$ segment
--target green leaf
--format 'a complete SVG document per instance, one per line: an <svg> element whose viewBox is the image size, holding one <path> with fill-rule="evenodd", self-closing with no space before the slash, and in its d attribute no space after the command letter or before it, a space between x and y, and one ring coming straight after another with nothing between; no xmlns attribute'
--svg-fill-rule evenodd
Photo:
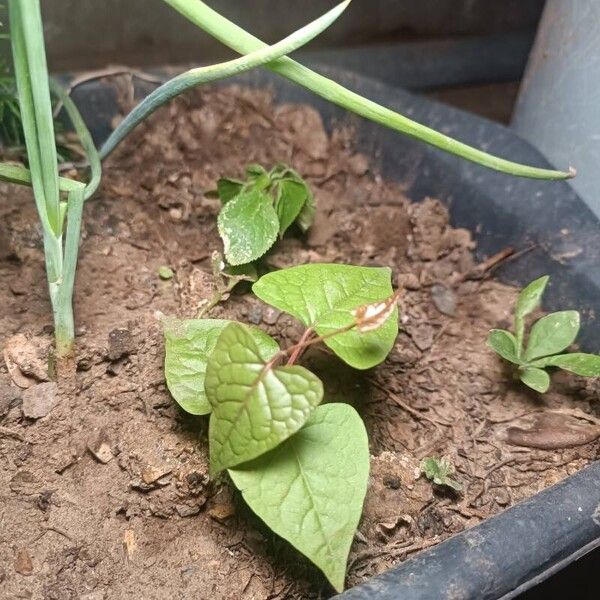
<svg viewBox="0 0 600 600"><path fill-rule="evenodd" d="M544 276L532 282L521 291L517 300L514 323L517 356L521 358L525 326L525 317L536 309L541 304L541 299L549 280L549 276Z"/></svg>
<svg viewBox="0 0 600 600"><path fill-rule="evenodd" d="M183 409L192 414L203 415L211 412L211 406L204 391L204 380L208 358L214 349L220 334L231 321L203 319L182 321L170 319L165 322L166 353L165 362L165 373L168 388L174 398ZM263 356L272 357L279 349L277 343L260 329L248 326L246 330L260 349Z"/></svg>
<svg viewBox="0 0 600 600"><path fill-rule="evenodd" d="M538 320L531 329L527 349L524 356L526 363L539 358L556 354L564 350L573 343L577 336L580 326L580 317L578 312L570 310L552 313Z"/></svg>
<svg viewBox="0 0 600 600"><path fill-rule="evenodd" d="M246 328L233 322L223 330L208 361L205 379L205 391L213 409L209 425L210 469L213 474L253 459L272 449L299 430L322 399L323 389L321 381L307 370L299 366L274 367L266 364L272 357L272 353L263 351Z"/></svg>
<svg viewBox="0 0 600 600"><path fill-rule="evenodd" d="M244 499L256 514L278 535L285 539L321 569L338 592L343 590L347 558L360 517L367 486L369 470L369 452L367 435L361 419L354 409L346 404L327 404L317 408L304 427L282 445L255 461L229 471L234 484L241 490Z"/></svg>
<svg viewBox="0 0 600 600"><path fill-rule="evenodd" d="M241 192L243 187L243 183L239 181L233 179L225 178L220 178L217 183L217 191L219 198L223 204L225 204L237 196Z"/></svg>
<svg viewBox="0 0 600 600"><path fill-rule="evenodd" d="M313 327L319 335L324 335L355 322L351 310L360 306L388 298L392 295L391 270L387 268L376 268L329 264L310 264L290 268L267 274L253 285L253 292L265 302L294 316L308 327ZM378 329L364 334L354 330L328 338L325 342L337 355L350 365L358 369L368 369L382 362L392 349L398 333L398 312L397 307L386 323Z"/></svg>
<svg viewBox="0 0 600 600"><path fill-rule="evenodd" d="M251 180L255 180L260 179L266 176L269 177L269 174L263 166L259 164L251 164L246 167L246 173L247 177Z"/></svg>
<svg viewBox="0 0 600 600"><path fill-rule="evenodd" d="M423 474L436 485L446 486L458 491L462 490L462 485L457 481L450 477L455 471L455 467L450 461L445 458L438 459L434 457L430 457L422 460L420 465L420 469Z"/></svg>
<svg viewBox="0 0 600 600"><path fill-rule="evenodd" d="M172 269L168 266L167 265L163 265L159 267L158 272L160 279L165 280L169 280L173 278L174 277L174 273Z"/></svg>
<svg viewBox="0 0 600 600"><path fill-rule="evenodd" d="M282 237L291 224L297 219L301 211L307 200L308 196L306 184L289 179L284 179L276 184L276 195L275 208L280 222L279 231L280 237Z"/></svg>
<svg viewBox="0 0 600 600"><path fill-rule="evenodd" d="M549 281L549 276L544 276L528 284L520 293L518 297L515 312L515 317L523 318L534 311L540 305L543 294Z"/></svg>
<svg viewBox="0 0 600 600"><path fill-rule="evenodd" d="M298 216L296 222L302 231L306 232L313 224L316 212L316 204L314 196L308 185L306 188L308 193L306 201Z"/></svg>
<svg viewBox="0 0 600 600"><path fill-rule="evenodd" d="M543 368L552 366L561 368L581 376L594 377L600 377L600 356L592 354L580 353L571 353L567 354L554 356L543 358L534 362L530 363L530 366Z"/></svg>
<svg viewBox="0 0 600 600"><path fill-rule="evenodd" d="M279 219L273 207L271 198L267 193L252 189L239 195L225 204L218 217L218 229L224 244L225 255L230 265L238 265L250 262L264 255L276 241L279 230Z"/></svg>
<svg viewBox="0 0 600 600"><path fill-rule="evenodd" d="M513 334L507 331L498 329L490 330L487 340L487 345L503 358L513 363L517 364L521 363L517 355L517 343Z"/></svg>
<svg viewBox="0 0 600 600"><path fill-rule="evenodd" d="M550 387L550 377L544 370L532 367L525 367L520 370L519 374L521 381L534 390L541 393L545 393Z"/></svg>

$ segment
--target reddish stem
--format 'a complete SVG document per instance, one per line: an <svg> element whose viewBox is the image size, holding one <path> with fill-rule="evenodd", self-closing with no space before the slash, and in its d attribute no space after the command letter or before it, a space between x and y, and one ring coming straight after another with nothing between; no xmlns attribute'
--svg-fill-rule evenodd
<svg viewBox="0 0 600 600"><path fill-rule="evenodd" d="M306 347L307 342L314 333L313 329L310 327L305 330L298 343L293 347L293 351L288 360L287 365L293 365L299 357L302 352Z"/></svg>

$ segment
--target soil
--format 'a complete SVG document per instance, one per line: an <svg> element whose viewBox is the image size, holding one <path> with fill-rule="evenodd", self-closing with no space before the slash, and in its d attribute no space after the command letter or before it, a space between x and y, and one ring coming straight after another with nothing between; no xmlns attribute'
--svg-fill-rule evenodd
<svg viewBox="0 0 600 600"><path fill-rule="evenodd" d="M355 373L322 350L314 350L303 359L325 379L329 399L351 402L364 417L370 436L372 467L364 514L350 557L347 583L349 587L575 473L600 455L598 441L550 450L510 445L507 430L529 425L541 409L599 416L598 383L559 373L553 377L552 391L542 397L515 383L509 370L484 344L489 328L508 326L517 291L488 278L489 272L475 267L470 233L449 226L447 208L432 198L411 204L400 185L384 182L353 147L352 131L342 126L327 134L316 111L304 106L274 105L270 93L230 87L188 95L159 112L107 163L102 190L86 205L76 291L77 367L75 389L47 381L47 358L52 339L39 224L29 190L3 186L0 204L0 343L5 359L0 368L0 595L4 598L81 599L91 600L128 598L297 599L331 597L332 591L320 573L252 515L226 480L209 481L207 466L207 419L190 417L178 409L165 387L162 363L164 344L157 312L191 318L213 291L209 258L220 245L215 223L220 204L209 195L220 175L241 176L245 164L287 162L309 179L318 200L318 218L307 238L288 236L267 258L272 267L320 261L393 266L397 283L406 289L402 309L402 330L389 360L371 372ZM257 323L286 344L300 337L300 325L247 294L235 293L210 315ZM456 466L461 493L439 489L419 475L419 461L426 456L447 456ZM174 268L175 278L163 282L156 273L163 264Z"/></svg>

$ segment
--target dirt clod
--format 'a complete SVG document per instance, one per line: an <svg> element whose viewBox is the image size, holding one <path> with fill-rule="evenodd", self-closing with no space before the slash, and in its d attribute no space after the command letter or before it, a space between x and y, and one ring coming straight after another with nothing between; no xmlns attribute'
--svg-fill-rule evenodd
<svg viewBox="0 0 600 600"><path fill-rule="evenodd" d="M17 552L15 559L14 566L15 571L20 574L27 576L33 574L33 563L30 554L26 548L20 548Z"/></svg>
<svg viewBox="0 0 600 600"><path fill-rule="evenodd" d="M22 399L22 407L23 415L29 419L39 419L48 415L55 407L58 402L58 385L54 382L45 382L30 387L23 392Z"/></svg>

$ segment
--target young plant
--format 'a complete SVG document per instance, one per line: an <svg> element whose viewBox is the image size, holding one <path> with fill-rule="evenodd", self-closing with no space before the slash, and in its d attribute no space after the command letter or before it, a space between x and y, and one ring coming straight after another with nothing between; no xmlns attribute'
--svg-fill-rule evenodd
<svg viewBox="0 0 600 600"><path fill-rule="evenodd" d="M83 202L92 195L100 183L101 173L100 157L86 127L70 97L57 84L53 84L53 93L58 96L70 118L85 150L91 170L91 177L88 185L58 176L56 144L39 0L9 0L12 50L19 102L20 117L22 122L29 168L8 164L0 164L0 179L12 183L32 186L43 232L46 267L55 326L56 352L59 359L71 355L74 342L74 327L72 302ZM160 106L184 91L199 84L224 78L269 62L297 49L326 29L343 11L350 0L346 0L323 16L271 47L264 47L246 56L228 62L192 70L176 77L158 89L128 115L107 143L119 141L141 121Z"/></svg>
<svg viewBox="0 0 600 600"><path fill-rule="evenodd" d="M253 285L253 292L266 303L297 318L307 328L297 343L281 350L275 340L256 327L223 320L165 321L166 350L165 371L169 391L184 410L197 415L210 415L209 428L210 473L214 476L226 470L250 507L271 528L319 567L338 591L342 590L348 554L361 515L369 471L368 439L362 420L351 406L339 403L321 404L327 393L318 377L296 362L307 347L323 343L346 363L358 369L368 369L382 362L392 349L398 332L397 294L392 291L390 269L312 263L264 275Z"/></svg>
<svg viewBox="0 0 600 600"><path fill-rule="evenodd" d="M9 0L9 11L12 49L20 112L30 169L29 174L15 166L1 169L0 175L10 180L13 174L17 180L29 178L34 191L35 200L42 225L47 275L55 325L56 347L58 358L71 354L74 338L74 326L71 300L73 290L83 204L85 197L91 195L97 187L100 177L100 163L90 136L73 103L67 97L65 107L88 155L92 171L91 182L86 185L79 182L59 179L56 145L39 0Z"/></svg>
<svg viewBox="0 0 600 600"><path fill-rule="evenodd" d="M422 460L420 466L421 473L436 485L441 486L449 487L457 491L461 491L462 485L450 476L455 473L455 467L447 458L440 458L430 457Z"/></svg>
<svg viewBox="0 0 600 600"><path fill-rule="evenodd" d="M600 376L600 356L586 353L563 353L576 339L580 326L580 314L573 310L560 311L546 315L535 322L531 328L526 345L524 345L525 331L525 318L538 307L549 280L549 276L544 276L531 283L520 292L515 309L514 324L514 332L497 329L491 330L487 340L488 345L503 358L517 366L518 376L523 383L538 392L544 393L550 388L550 377L547 371L548 367L558 367L582 376L596 377Z"/></svg>
<svg viewBox="0 0 600 600"><path fill-rule="evenodd" d="M290 226L295 223L305 232L310 226L314 218L315 208L314 198L309 187L297 172L283 164L279 164L269 171L260 165L251 165L246 168L246 182L222 177L218 182L217 192L223 206L218 218L218 229L224 245L225 257L230 265L236 266L249 263L261 257L273 246L278 236L282 237Z"/></svg>

